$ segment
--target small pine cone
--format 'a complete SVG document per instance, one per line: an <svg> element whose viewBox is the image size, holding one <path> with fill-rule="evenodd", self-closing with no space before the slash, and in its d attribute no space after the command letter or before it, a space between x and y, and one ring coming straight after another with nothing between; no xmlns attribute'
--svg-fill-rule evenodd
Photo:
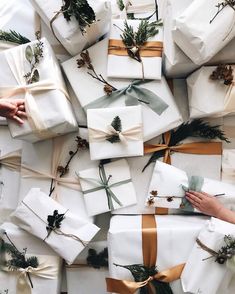
<svg viewBox="0 0 235 294"><path fill-rule="evenodd" d="M91 62L91 61L88 50L86 50L86 51L81 53L80 55L82 59L83 59L85 63L90 64Z"/></svg>
<svg viewBox="0 0 235 294"><path fill-rule="evenodd" d="M85 65L85 61L82 59L77 59L77 64L78 68L80 68L84 66Z"/></svg>
<svg viewBox="0 0 235 294"><path fill-rule="evenodd" d="M113 90L112 86L111 86L107 84L104 86L104 90L107 95L111 95L113 91Z"/></svg>
<svg viewBox="0 0 235 294"><path fill-rule="evenodd" d="M57 172L62 173L66 170L65 169L63 166L58 166L57 168Z"/></svg>

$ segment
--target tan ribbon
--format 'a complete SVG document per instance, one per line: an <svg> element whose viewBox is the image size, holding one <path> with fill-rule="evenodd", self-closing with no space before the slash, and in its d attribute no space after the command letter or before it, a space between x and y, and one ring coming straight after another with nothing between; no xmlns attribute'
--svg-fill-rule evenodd
<svg viewBox="0 0 235 294"><path fill-rule="evenodd" d="M21 150L17 150L6 154L2 156L0 156L0 166L2 165L6 167L11 170L19 172L21 167Z"/></svg>
<svg viewBox="0 0 235 294"><path fill-rule="evenodd" d="M126 145L128 140L137 141L142 140L142 126L143 125L139 124L138 125L120 132L116 131L111 125L107 126L106 130L102 130L94 128L89 128L89 136L90 142L97 142L104 141L109 137L113 135L118 135L120 139L121 143L125 144Z"/></svg>
<svg viewBox="0 0 235 294"><path fill-rule="evenodd" d="M106 280L107 287L107 291L122 294L133 294L139 289L147 285L149 294L154 294L154 293L151 287L151 281L155 280L163 282L169 283L176 280L180 278L182 272L185 264L181 264L151 276L146 280L142 282L136 282L124 280L120 280L108 278ZM144 266L148 267L155 266L157 258L157 227L155 217L154 215L142 215L142 246Z"/></svg>

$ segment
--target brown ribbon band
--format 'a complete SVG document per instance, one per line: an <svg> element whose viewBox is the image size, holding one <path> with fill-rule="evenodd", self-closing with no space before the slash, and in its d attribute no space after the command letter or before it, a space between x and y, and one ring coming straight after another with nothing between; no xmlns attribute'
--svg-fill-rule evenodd
<svg viewBox="0 0 235 294"><path fill-rule="evenodd" d="M141 57L162 57L163 47L163 43L158 41L148 41L150 42L146 42L143 46L139 47ZM112 39L110 39L109 42L108 50L108 54L113 55L124 56L128 56L127 49L129 48L125 46L122 40ZM131 46L130 50L132 48Z"/></svg>

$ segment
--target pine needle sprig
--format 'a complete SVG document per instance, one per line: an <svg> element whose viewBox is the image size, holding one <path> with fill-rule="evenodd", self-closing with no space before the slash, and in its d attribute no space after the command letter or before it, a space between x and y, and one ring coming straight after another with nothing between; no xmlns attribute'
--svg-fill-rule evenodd
<svg viewBox="0 0 235 294"><path fill-rule="evenodd" d="M120 132L122 131L122 125L121 120L119 116L116 116L113 120L111 124L111 125L114 129L115 131ZM109 136L105 139L111 143L115 143L120 142L120 139L119 134L114 134Z"/></svg>
<svg viewBox="0 0 235 294"><path fill-rule="evenodd" d="M123 0L117 0L116 2L121 12L122 11L123 11L125 7L124 2L123 4Z"/></svg>
<svg viewBox="0 0 235 294"><path fill-rule="evenodd" d="M18 44L25 44L31 42L30 40L19 33L13 30L9 30L9 32L1 30L0 31L0 40L7 42Z"/></svg>
<svg viewBox="0 0 235 294"><path fill-rule="evenodd" d="M101 252L97 253L95 249L90 248L88 252L87 260L87 264L92 267L96 269L100 269L102 267L108 267L108 249L106 246Z"/></svg>

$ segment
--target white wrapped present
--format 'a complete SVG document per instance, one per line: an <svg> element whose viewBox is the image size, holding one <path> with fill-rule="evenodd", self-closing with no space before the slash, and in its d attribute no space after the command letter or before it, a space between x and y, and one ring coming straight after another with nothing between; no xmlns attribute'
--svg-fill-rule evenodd
<svg viewBox="0 0 235 294"><path fill-rule="evenodd" d="M3 294L26 293L34 294L47 292L53 294L60 294L61 275L62 259L48 246L42 241L16 226L10 223L4 223L0 228L1 231L7 233L7 235L19 251L23 253L26 251L26 258L34 256L37 258L39 264L37 268L28 267L23 269L23 268L16 270L6 268L5 270L0 270L0 294L3 289L9 290L6 292L2 292ZM11 243L3 233L3 240L7 243ZM30 285L27 274L29 274L33 288Z"/></svg>
<svg viewBox="0 0 235 294"><path fill-rule="evenodd" d="M121 38L122 30L124 30L125 24L124 20L113 20L109 37L108 57L107 70L107 76L111 78L132 78L143 79L141 78L150 79L161 79L162 50L163 46L162 39L163 41L163 32L161 27L159 27L159 32L153 37L149 38L147 42L140 49L140 54L142 62L140 62L128 56L127 50ZM134 32L137 31L141 20L127 20L128 25L133 27ZM133 47L133 52L137 48Z"/></svg>
<svg viewBox="0 0 235 294"><path fill-rule="evenodd" d="M30 0L35 9L49 28L50 27L54 33L56 37L71 55L75 55L84 49L90 46L94 43L101 37L108 32L110 23L110 17L111 13L109 1L101 0L89 0L88 2L90 6L93 10L96 16L96 20L92 25L85 27L86 32L82 32L77 21L73 16L69 22L64 17L61 9L64 4L63 1L58 1L54 0L49 2L44 0Z"/></svg>
<svg viewBox="0 0 235 294"><path fill-rule="evenodd" d="M69 164L67 173L60 177L61 172L57 171L59 166L65 167L70 158L70 151L76 152L79 143L75 141L78 135L82 137L80 138L87 139L87 130L80 129L80 133L73 133L50 140L43 141L36 144L32 144L24 142L22 148L22 160L21 177L19 199L21 201L32 187L38 187L47 195L51 194L52 198L57 201L72 212L79 215L83 218L88 219L88 217L78 176L76 174L77 171L87 168L95 168L98 163L90 160L89 151L80 147L77 153L73 157Z"/></svg>
<svg viewBox="0 0 235 294"><path fill-rule="evenodd" d="M11 220L20 227L37 237L43 240L52 248L56 251L58 255L65 259L68 264L72 263L78 255L91 240L99 230L99 228L86 220L76 216L67 209L49 197L38 188L33 188L28 193L11 217Z"/></svg>
<svg viewBox="0 0 235 294"><path fill-rule="evenodd" d="M128 269L115 265L121 265L123 266L137 264L143 264L148 267L153 266L157 266L157 270L161 273L168 269L172 269L168 273L173 271L172 267L182 266L188 258L195 239L207 218L203 217L183 216L116 216L111 219L110 229L108 236L109 264L109 269L110 277L115 279L133 281L133 276ZM179 280L171 283L171 287L174 294L182 294L183 291ZM171 280L171 273L165 280ZM146 233L151 229L151 234ZM120 293L130 293L124 291ZM150 238L146 238L148 234Z"/></svg>
<svg viewBox="0 0 235 294"><path fill-rule="evenodd" d="M144 142L163 133L177 126L182 123L182 118L176 104L173 96L163 76L160 81L145 81L145 82L120 79L113 79L107 78L106 74L107 58L106 49L108 45L108 39L106 38L88 49L92 64L98 74L101 74L105 80L117 89L112 95L106 96L104 90L102 83L88 75L86 67L77 68L77 64L76 60L81 56L77 56L67 61L62 64L64 70L78 99L85 110L92 108L112 107L116 107L128 105L141 104L143 116L143 130Z"/></svg>
<svg viewBox="0 0 235 294"><path fill-rule="evenodd" d="M90 152L91 160L106 159L110 158L134 156L143 155L142 119L142 115L141 106L132 106L128 107L124 107L100 109L88 109L87 114Z"/></svg>
<svg viewBox="0 0 235 294"><path fill-rule="evenodd" d="M21 150L22 145L21 141L12 139L7 126L0 126L0 139L1 137L0 144L0 223L17 207L18 202L20 179Z"/></svg>
<svg viewBox="0 0 235 294"><path fill-rule="evenodd" d="M235 184L235 149L225 149L223 150L222 165L222 181L227 182L233 184Z"/></svg>
<svg viewBox="0 0 235 294"><path fill-rule="evenodd" d="M148 192L148 196L146 200L146 205L153 206L178 209L181 208L185 210L193 212L197 210L192 207L185 197L185 191L190 190L198 191L198 192L202 191L209 194L214 196L218 196L218 198L226 207L231 208L234 206L235 200L235 185L230 184L202 177L196 176L187 175L185 171L159 161L157 161L154 169Z"/></svg>
<svg viewBox="0 0 235 294"><path fill-rule="evenodd" d="M134 187L131 179L130 170L127 162L124 158L116 161L105 164L99 164L99 167L83 170L78 173L80 181L81 186L83 191L86 208L90 216L95 215L109 211L112 211L121 207L124 207L136 204L136 195Z"/></svg>
<svg viewBox="0 0 235 294"><path fill-rule="evenodd" d="M200 65L208 61L235 37L234 17L235 13L234 7L232 7L228 4L217 14L219 8L217 7L218 3L218 0L210 0L205 2L204 0L199 0L194 2L184 10L180 16L176 17L173 32L173 37L176 43L194 63ZM216 34L217 38L213 38Z"/></svg>
<svg viewBox="0 0 235 294"><path fill-rule="evenodd" d="M188 94L190 118L197 118L213 116L222 116L230 114L235 113L235 101L234 97L235 93L233 83L229 85L224 85L223 81L215 80L210 79L212 72L216 70L216 66L204 66L192 74L187 78ZM233 72L235 68L232 66ZM201 90L204 89L204 91Z"/></svg>
<svg viewBox="0 0 235 294"><path fill-rule="evenodd" d="M201 231L198 236L184 268L181 278L183 288L185 292L206 294L207 293L213 294L226 293L233 293L235 289L231 284L233 273L229 268L229 265L233 263L233 272L234 270L234 261L228 259L227 261L219 254L218 254L222 247L227 245L224 239L225 235L235 236L235 225L213 218ZM226 287L223 285L226 278L229 282Z"/></svg>
<svg viewBox="0 0 235 294"><path fill-rule="evenodd" d="M43 139L57 136L66 133L77 130L77 123L73 113L69 97L66 91L62 75L59 66L52 50L47 40L44 37L41 41L43 44L43 56L40 60L36 70L30 75L35 78L35 82L28 81L28 85L24 76L30 71L30 59L34 65L34 59L31 54L29 47L33 50L34 46L39 46L39 40L7 50L0 53L0 64L5 70L0 83L0 97L4 98L9 97L12 99L16 98L25 98L26 112L28 116L23 125L20 125L15 122L8 120L10 131L13 137L26 140L31 142L35 142ZM26 58L26 50L28 58ZM37 79L39 75L39 82Z"/></svg>

